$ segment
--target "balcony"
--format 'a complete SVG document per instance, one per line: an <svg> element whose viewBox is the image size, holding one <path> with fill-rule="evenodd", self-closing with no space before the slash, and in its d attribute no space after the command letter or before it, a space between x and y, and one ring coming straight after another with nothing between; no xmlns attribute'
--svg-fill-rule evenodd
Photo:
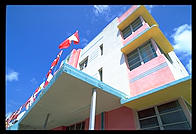
<svg viewBox="0 0 196 134"><path fill-rule="evenodd" d="M131 8L120 17L119 16L118 23L119 21L118 27L121 31L131 23L129 22L133 22L137 17L142 16L148 25L151 26L155 24L158 26L157 22L154 19L148 11L144 6L132 6Z"/></svg>
<svg viewBox="0 0 196 134"><path fill-rule="evenodd" d="M152 26L146 29L141 32L136 36L125 44L124 47L121 48L121 52L127 55L128 54L132 51L137 48L141 45L146 41L152 38L158 45L159 43L159 45L165 53L169 53L169 52L173 51L174 48L173 47L161 31L158 27L157 25L152 25Z"/></svg>

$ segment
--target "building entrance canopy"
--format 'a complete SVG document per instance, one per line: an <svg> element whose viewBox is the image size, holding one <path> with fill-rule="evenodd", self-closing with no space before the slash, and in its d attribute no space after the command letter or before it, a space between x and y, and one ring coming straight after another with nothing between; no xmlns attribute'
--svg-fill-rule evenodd
<svg viewBox="0 0 196 134"><path fill-rule="evenodd" d="M96 114L106 111L108 111L121 106L120 101L121 98L125 98L127 95L115 89L92 77L76 69L69 65L64 63L64 65L60 68L51 81L40 96L35 101L32 106L18 122L18 130L25 129L44 129L48 130L60 126L67 126L84 120L89 118L91 102L92 92L93 88L96 88Z"/></svg>

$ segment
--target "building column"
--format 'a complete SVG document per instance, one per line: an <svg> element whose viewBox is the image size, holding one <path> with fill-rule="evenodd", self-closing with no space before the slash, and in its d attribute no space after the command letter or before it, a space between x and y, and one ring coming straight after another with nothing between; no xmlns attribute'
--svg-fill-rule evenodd
<svg viewBox="0 0 196 134"><path fill-rule="evenodd" d="M96 103L96 88L93 88L91 102L90 114L89 125L89 130L94 130L95 122L95 117Z"/></svg>

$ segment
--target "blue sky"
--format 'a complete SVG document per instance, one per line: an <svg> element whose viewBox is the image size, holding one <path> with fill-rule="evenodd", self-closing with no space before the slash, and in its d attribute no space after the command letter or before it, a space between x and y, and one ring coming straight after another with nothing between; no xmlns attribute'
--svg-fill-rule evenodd
<svg viewBox="0 0 196 134"><path fill-rule="evenodd" d="M8 5L6 9L6 83L6 114L9 114L17 109L25 103L39 85L43 82L52 62L59 52L58 45L77 30L79 31L80 41L78 45L72 45L67 49L64 50L59 63L75 48L83 48L106 26L116 17L120 16L132 6L130 5L64 5L54 5L56 6L48 5ZM165 35L174 47L177 55L189 73L191 75L192 53L192 5L146 5L146 7L158 23L160 28Z"/></svg>

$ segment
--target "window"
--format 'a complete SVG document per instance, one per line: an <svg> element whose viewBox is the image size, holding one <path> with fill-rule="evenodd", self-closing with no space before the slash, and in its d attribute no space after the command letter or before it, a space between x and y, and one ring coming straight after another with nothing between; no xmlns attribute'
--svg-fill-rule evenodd
<svg viewBox="0 0 196 134"><path fill-rule="evenodd" d="M100 81L102 81L102 68L97 71L99 71Z"/></svg>
<svg viewBox="0 0 196 134"><path fill-rule="evenodd" d="M133 31L134 32L142 26L142 22L139 16L135 21L131 23L131 24Z"/></svg>
<svg viewBox="0 0 196 134"><path fill-rule="evenodd" d="M66 63L68 63L71 55L68 55L66 58Z"/></svg>
<svg viewBox="0 0 196 134"><path fill-rule="evenodd" d="M135 20L123 30L122 29L123 38L125 39L133 33L131 32L134 32L138 29L143 25L141 20L139 16L136 20Z"/></svg>
<svg viewBox="0 0 196 134"><path fill-rule="evenodd" d="M70 126L66 127L66 130L84 130L85 126L85 122L84 121L76 124L74 124Z"/></svg>
<svg viewBox="0 0 196 134"><path fill-rule="evenodd" d="M123 30L122 29L123 38L126 39L130 34L131 36L132 32L130 25L128 26Z"/></svg>
<svg viewBox="0 0 196 134"><path fill-rule="evenodd" d="M183 111L182 108L178 102L179 101L173 101L159 106L155 106L155 107L143 110L138 112L138 116L140 125L140 128L143 130L180 130L186 130L191 129L191 128Z"/></svg>
<svg viewBox="0 0 196 134"><path fill-rule="evenodd" d="M80 70L82 70L87 67L88 59L88 57L86 58L79 64L80 68Z"/></svg>
<svg viewBox="0 0 196 134"><path fill-rule="evenodd" d="M100 45L101 56L102 54L103 56L103 45L104 44Z"/></svg>
<svg viewBox="0 0 196 134"><path fill-rule="evenodd" d="M129 69L132 70L136 68L142 64L143 64L149 61L157 56L157 55L155 51L153 46L152 45L151 41L149 40L148 42L136 49L129 54L127 56L128 61Z"/></svg>

